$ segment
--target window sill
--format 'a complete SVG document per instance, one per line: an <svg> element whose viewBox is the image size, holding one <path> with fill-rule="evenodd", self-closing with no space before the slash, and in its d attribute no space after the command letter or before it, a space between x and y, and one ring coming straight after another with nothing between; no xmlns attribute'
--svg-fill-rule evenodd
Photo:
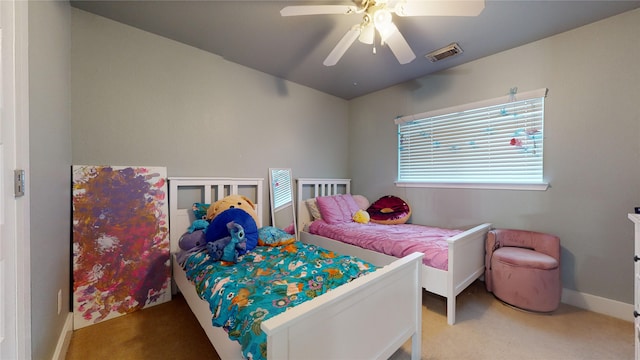
<svg viewBox="0 0 640 360"><path fill-rule="evenodd" d="M542 191L546 191L549 187L549 183L529 184L507 184L485 183L438 183L416 182L395 182L396 186L401 187L406 187L439 188L471 189L505 190L521 190Z"/></svg>

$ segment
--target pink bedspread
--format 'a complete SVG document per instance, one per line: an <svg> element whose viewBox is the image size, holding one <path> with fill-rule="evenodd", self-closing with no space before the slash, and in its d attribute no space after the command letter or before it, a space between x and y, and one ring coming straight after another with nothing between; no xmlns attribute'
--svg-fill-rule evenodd
<svg viewBox="0 0 640 360"><path fill-rule="evenodd" d="M403 257L414 252L420 252L424 254L423 261L425 265L443 270L448 270L448 245L446 239L462 232L463 230L438 228L412 224L392 225L382 225L373 223L363 224L352 222L331 225L322 220L316 220L309 225L309 232L364 248L396 257Z"/></svg>

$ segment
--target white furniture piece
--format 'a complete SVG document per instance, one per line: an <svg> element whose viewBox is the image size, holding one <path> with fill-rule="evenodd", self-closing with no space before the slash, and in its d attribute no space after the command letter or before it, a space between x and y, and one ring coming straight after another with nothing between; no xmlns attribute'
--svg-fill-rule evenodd
<svg viewBox="0 0 640 360"><path fill-rule="evenodd" d="M485 223L470 228L459 234L448 239L448 270L437 269L422 264L422 279L420 283L425 290L447 298L447 323L452 326L455 322L456 296L477 279L483 275L485 270L485 244L487 232L493 227L490 223ZM372 252L350 244L341 243L335 240L309 233L306 227L313 219L305 203L306 199L322 196L350 193L350 179L338 179L298 178L297 183L297 216L300 239L305 242L309 241L318 242L321 237L324 244L338 242L342 252L355 255L366 260Z"/></svg>
<svg viewBox="0 0 640 360"><path fill-rule="evenodd" d="M634 248L634 306L635 350L635 359L640 360L640 214L631 213L627 215L629 219L634 222L635 233Z"/></svg>
<svg viewBox="0 0 640 360"><path fill-rule="evenodd" d="M387 359L407 341L411 339L411 358L417 360L421 357L422 295L420 286L422 254L415 253L400 259L375 254L365 259L382 268L288 310L263 322L260 328L267 334L267 358L276 360L285 359ZM169 179L170 235L172 253L177 252L179 239L195 218L190 208L193 202L211 202L230 194L248 190L253 193L258 214L262 215L262 179L228 178L197 178L173 177ZM178 288L184 297L221 358L225 360L241 358L240 344L230 341L223 329L212 326L212 317L208 303L201 299L174 256L173 265L173 276ZM310 242L336 252L352 255L332 243L323 243L321 238L318 243ZM195 190L197 199L193 199Z"/></svg>

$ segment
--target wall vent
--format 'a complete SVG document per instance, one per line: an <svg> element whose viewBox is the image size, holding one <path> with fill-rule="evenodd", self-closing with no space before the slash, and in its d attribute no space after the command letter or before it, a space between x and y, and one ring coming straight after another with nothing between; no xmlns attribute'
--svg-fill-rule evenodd
<svg viewBox="0 0 640 360"><path fill-rule="evenodd" d="M436 62L455 55L459 54L463 52L462 48L456 43L452 43L444 47L431 52L424 56L431 62Z"/></svg>

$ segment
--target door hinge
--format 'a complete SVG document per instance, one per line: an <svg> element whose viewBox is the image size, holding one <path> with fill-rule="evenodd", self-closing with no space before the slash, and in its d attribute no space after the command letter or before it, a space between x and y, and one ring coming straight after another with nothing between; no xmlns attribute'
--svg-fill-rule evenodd
<svg viewBox="0 0 640 360"><path fill-rule="evenodd" d="M25 186L25 171L20 169L16 169L15 171L14 169L14 195L15 197L19 197L24 196Z"/></svg>

